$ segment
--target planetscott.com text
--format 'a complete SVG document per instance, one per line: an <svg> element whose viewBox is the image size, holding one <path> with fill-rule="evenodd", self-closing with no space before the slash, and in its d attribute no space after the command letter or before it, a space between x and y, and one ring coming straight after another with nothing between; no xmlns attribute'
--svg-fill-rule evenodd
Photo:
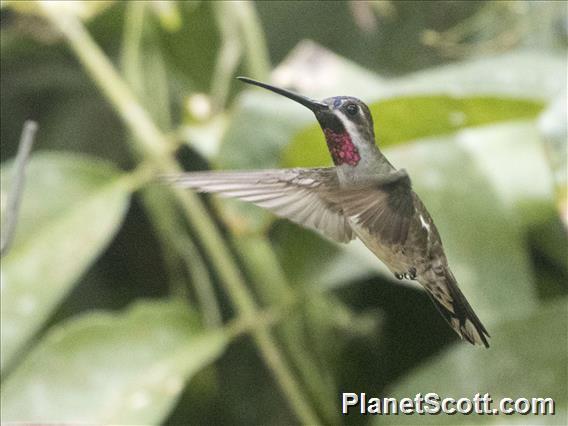
<svg viewBox="0 0 568 426"><path fill-rule="evenodd" d="M555 401L551 398L546 397L516 398L502 398L495 400L487 393L483 394L477 393L470 398L464 397L458 398L442 397L435 393L417 394L412 398L369 397L364 393L343 392L341 397L342 407L342 414L384 415L415 414L423 415L450 414L467 414L506 415L517 414L526 415L530 414L537 415L555 415Z"/></svg>

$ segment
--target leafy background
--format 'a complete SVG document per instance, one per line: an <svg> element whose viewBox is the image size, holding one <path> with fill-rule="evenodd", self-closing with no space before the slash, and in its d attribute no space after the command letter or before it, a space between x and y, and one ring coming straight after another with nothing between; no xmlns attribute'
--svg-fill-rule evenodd
<svg viewBox="0 0 568 426"><path fill-rule="evenodd" d="M44 3L4 1L1 10L2 215L13 177L13 160L24 120L35 119L40 127L30 161L14 244L2 259L1 421L114 423L119 424L266 424L325 423L434 424L513 423L566 424L567 411L567 308L566 89L567 5L563 2L82 2ZM415 187L435 219L460 285L491 333L491 350L475 348L458 341L417 285L397 282L361 244L339 245L250 206L175 190L156 182L155 175L190 170L314 166L330 164L323 139L310 113L290 101L234 81L239 74L284 85L317 99L340 94L359 96L371 105L380 146L395 165L408 169ZM456 398L488 393L493 397L553 397L557 402L555 417L497 416L339 416L341 391L400 397L430 392Z"/></svg>

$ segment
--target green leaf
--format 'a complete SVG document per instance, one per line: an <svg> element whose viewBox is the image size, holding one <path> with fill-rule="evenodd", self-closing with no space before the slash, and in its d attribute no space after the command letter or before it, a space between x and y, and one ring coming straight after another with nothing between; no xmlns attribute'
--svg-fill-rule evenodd
<svg viewBox="0 0 568 426"><path fill-rule="evenodd" d="M549 100L566 91L565 66L565 57L561 54L552 54L548 52L524 51L510 52L489 57L481 57L419 71L399 78L387 79L369 71L313 42L303 40L274 71L275 84L284 84L296 88L298 92L319 99L339 95L350 95L366 100L413 96L429 96L442 93L454 97L466 97L486 95L497 97Z"/></svg>
<svg viewBox="0 0 568 426"><path fill-rule="evenodd" d="M105 2L98 2L78 1L71 4L67 3L52 5L58 8L60 13L69 13L75 15L84 21L88 21L104 11L112 5L113 0ZM26 13L34 15L42 15L41 7L37 4L10 0L2 2L2 7L7 6L12 8L20 13Z"/></svg>
<svg viewBox="0 0 568 426"><path fill-rule="evenodd" d="M568 132L567 107L566 90L564 90L554 101L550 103L539 119L539 129L543 136L543 140L546 152L547 152L549 165L554 177L556 192L556 203L560 216L564 223L564 225L568 230L568 159L566 155L568 148Z"/></svg>
<svg viewBox="0 0 568 426"><path fill-rule="evenodd" d="M387 99L368 105L375 120L375 132L379 146L383 148L412 140L439 135L449 134L465 128L506 121L536 117L543 108L543 103L521 99L509 99L493 97L481 97L477 96L461 98L443 95L419 96ZM283 156L283 166L288 167L304 166L313 167L332 164L326 148L325 140L319 126L315 124L298 133L285 149Z"/></svg>
<svg viewBox="0 0 568 426"><path fill-rule="evenodd" d="M515 98L536 99L542 101L550 100L560 93L565 93L567 82L564 77L566 73L565 57L561 54L556 54L526 50L519 50L489 57L485 56L422 71L391 81L383 94L386 97L409 95L444 93L462 97L488 95L506 98Z"/></svg>
<svg viewBox="0 0 568 426"><path fill-rule="evenodd" d="M1 349L2 353L2 370L10 363L22 348L42 326L82 274L105 248L119 227L128 206L130 190L120 173L108 163L88 157L68 154L43 153L33 156L29 164L20 213L13 246L2 261L1 315L2 329ZM4 200L11 181L11 164L4 164L2 168L2 200Z"/></svg>
<svg viewBox="0 0 568 426"><path fill-rule="evenodd" d="M165 55L169 73L172 77L172 81L181 82L184 89L196 92L206 92L211 79L211 71L214 67L218 50L219 34L214 17L213 9L208 2L181 2L177 5L182 22L177 31L162 31L158 32L161 42L161 50Z"/></svg>
<svg viewBox="0 0 568 426"><path fill-rule="evenodd" d="M138 303L121 314L91 313L69 321L51 330L2 385L2 422L39 422L109 424L158 424L163 421L175 403L186 382L194 375L221 355L228 341L227 336L223 331L202 332L195 315L191 315L186 304L179 302L145 302Z"/></svg>
<svg viewBox="0 0 568 426"><path fill-rule="evenodd" d="M379 262L364 246L361 251L350 248L359 242L351 242L346 245L334 242L322 236L316 231L306 229L289 221L283 219L276 222L271 231L271 235L274 242L274 249L278 255L282 269L286 274L289 281L299 288L314 289L331 288L340 286L358 279L368 278L377 274Z"/></svg>
<svg viewBox="0 0 568 426"><path fill-rule="evenodd" d="M505 207L507 211L512 212L522 221L521 226L533 223L543 222L543 218L548 218L553 205L554 198L552 190L553 181L547 161L547 157L542 148L542 137L539 132L535 121L524 121L497 124L464 131L454 140L467 154L475 164L480 173L487 179L497 195L500 203Z"/></svg>
<svg viewBox="0 0 568 426"><path fill-rule="evenodd" d="M229 126L226 131L218 157L215 162L215 167L223 169L239 169L276 167L280 161L279 155L281 150L291 139L293 135L307 124L314 121L313 115L305 108L283 97L271 94L260 89L251 89L240 96Z"/></svg>
<svg viewBox="0 0 568 426"><path fill-rule="evenodd" d="M456 414L451 416L420 416L418 421L416 416L389 416L389 424L480 424L532 424L536 422L544 424L566 424L566 397L568 390L568 380L566 367L568 360L566 349L568 345L568 325L565 320L568 299L564 298L555 303L540 306L539 310L524 318L504 322L492 330L492 347L486 350L465 345L457 345L451 350L428 362L420 368L410 373L404 380L385 392L389 397L413 397L418 393L436 392L441 398L450 397L458 399L462 397L472 398L476 393L484 394L488 392L494 401L504 397L514 398L551 397L556 401L556 415L538 420L532 416L489 416Z"/></svg>

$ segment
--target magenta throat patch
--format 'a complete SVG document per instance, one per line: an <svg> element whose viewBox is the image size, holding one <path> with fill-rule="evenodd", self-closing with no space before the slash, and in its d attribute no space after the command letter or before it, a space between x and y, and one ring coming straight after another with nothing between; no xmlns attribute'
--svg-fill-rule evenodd
<svg viewBox="0 0 568 426"><path fill-rule="evenodd" d="M347 164L355 167L360 161L360 155L347 132L340 133L336 133L329 129L324 129L327 144L335 165Z"/></svg>

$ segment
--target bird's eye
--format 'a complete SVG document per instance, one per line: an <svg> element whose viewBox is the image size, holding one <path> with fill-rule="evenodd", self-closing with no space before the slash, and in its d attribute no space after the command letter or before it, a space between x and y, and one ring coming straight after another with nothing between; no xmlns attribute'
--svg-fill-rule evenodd
<svg viewBox="0 0 568 426"><path fill-rule="evenodd" d="M353 116L357 114L359 109L357 105L355 104L348 104L346 107L346 111L351 115Z"/></svg>

